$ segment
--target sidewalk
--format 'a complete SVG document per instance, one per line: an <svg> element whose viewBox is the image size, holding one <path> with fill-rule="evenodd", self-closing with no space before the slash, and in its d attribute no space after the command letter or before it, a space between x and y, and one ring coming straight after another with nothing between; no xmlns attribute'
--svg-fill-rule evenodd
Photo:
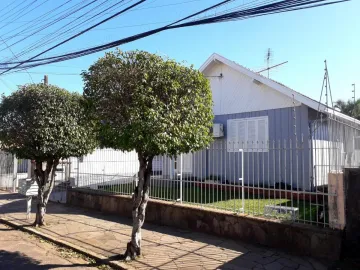
<svg viewBox="0 0 360 270"><path fill-rule="evenodd" d="M131 269L242 269L290 270L295 269L301 270L314 269L327 269L324 265L313 259L293 256L274 250L262 247L246 244L240 241L235 241L201 233L181 230L174 228L149 224L144 224L142 245L143 253L139 259L126 265ZM119 254L123 254L131 232L131 219L108 215L102 213L79 208L70 207L55 203L49 203L47 208L46 221L48 226L37 230L49 236L64 240L93 252L100 254L112 260L119 258ZM23 196L16 194L11 194L0 191L0 218L4 218L22 225L30 225L33 221L35 215L31 215L30 221L26 220L26 202ZM33 204L33 212L35 207Z"/></svg>
<svg viewBox="0 0 360 270"><path fill-rule="evenodd" d="M36 238L28 234L1 224L0 225L0 269L7 270L45 270L49 269L66 270L80 270L85 268L89 270L98 270L95 264L84 260L82 257L74 255L51 244L38 238Z"/></svg>

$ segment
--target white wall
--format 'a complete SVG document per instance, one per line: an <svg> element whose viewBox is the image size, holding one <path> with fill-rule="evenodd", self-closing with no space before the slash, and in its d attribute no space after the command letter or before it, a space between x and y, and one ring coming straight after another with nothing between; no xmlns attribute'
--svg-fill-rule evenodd
<svg viewBox="0 0 360 270"><path fill-rule="evenodd" d="M263 84L255 84L251 78L220 62L216 62L204 72L210 81L213 96L214 106L213 110L215 115L219 115L266 110L273 109L291 107L294 105L292 99ZM209 76L219 76L222 72L223 78L213 77ZM297 106L301 105L298 101L294 104Z"/></svg>
<svg viewBox="0 0 360 270"><path fill-rule="evenodd" d="M332 171L340 171L345 164L344 155L344 150L343 143L321 140L312 140L312 163L313 167L312 170L313 180L313 184L315 187L319 186L323 186L328 184L328 173Z"/></svg>

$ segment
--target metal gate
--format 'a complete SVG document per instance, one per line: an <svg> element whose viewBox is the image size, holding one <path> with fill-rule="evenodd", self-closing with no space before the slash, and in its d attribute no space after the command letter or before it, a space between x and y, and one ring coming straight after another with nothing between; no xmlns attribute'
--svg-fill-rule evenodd
<svg viewBox="0 0 360 270"><path fill-rule="evenodd" d="M62 203L66 203L66 199L67 191L70 187L70 186L74 185L74 179L71 179L70 176L71 164L70 160L62 160L56 169L54 187L50 195L49 200L55 202Z"/></svg>
<svg viewBox="0 0 360 270"><path fill-rule="evenodd" d="M16 176L16 172L14 164L14 159L13 155L0 151L0 189L11 191L12 191L15 186Z"/></svg>

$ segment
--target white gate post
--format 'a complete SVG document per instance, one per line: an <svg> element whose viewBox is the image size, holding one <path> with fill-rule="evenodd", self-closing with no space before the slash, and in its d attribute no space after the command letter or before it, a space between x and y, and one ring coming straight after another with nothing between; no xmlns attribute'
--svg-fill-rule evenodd
<svg viewBox="0 0 360 270"><path fill-rule="evenodd" d="M77 158L77 182L76 186L78 189L79 185L79 181L80 171L79 165L80 167L80 158Z"/></svg>
<svg viewBox="0 0 360 270"><path fill-rule="evenodd" d="M179 165L180 169L180 203L182 203L183 199L183 195L182 184L183 184L182 182L183 178L182 180L183 176L182 178L183 170L183 156L184 155L180 154L180 167Z"/></svg>
<svg viewBox="0 0 360 270"><path fill-rule="evenodd" d="M17 174L18 160L15 155L13 158L13 181L12 185L14 194L16 191L17 185L18 187L17 178Z"/></svg>

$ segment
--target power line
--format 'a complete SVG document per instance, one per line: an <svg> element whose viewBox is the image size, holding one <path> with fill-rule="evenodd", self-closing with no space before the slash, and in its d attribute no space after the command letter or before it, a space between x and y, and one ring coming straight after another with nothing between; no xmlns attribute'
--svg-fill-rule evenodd
<svg viewBox="0 0 360 270"><path fill-rule="evenodd" d="M31 60L49 51L54 49L71 40L79 36L104 23L112 19L138 5L148 0L140 0L134 4L124 9L105 19L91 26L77 34L59 43L44 51L29 59L30 60ZM20 66L26 62L21 62L23 63L20 63L14 67L12 68L10 68L6 71L9 71Z"/></svg>
<svg viewBox="0 0 360 270"><path fill-rule="evenodd" d="M54 24L62 20L63 18L71 15L74 14L79 11L100 0L92 0L91 2L87 4L80 7L73 11L68 13L68 14L63 17L62 16L54 20L54 21L47 25L41 28L39 28L34 32L33 32L26 37L19 40L11 44L10 46L13 46L25 40L30 37L31 37L35 34L40 32ZM84 0L83 2L85 2Z"/></svg>
<svg viewBox="0 0 360 270"><path fill-rule="evenodd" d="M41 74L41 75L45 73L51 75L64 75L69 76L67 75L72 76L79 76L82 74L80 73L59 73L43 72L25 72L19 71L15 71L11 73L7 73L6 75L11 74L23 74L27 73L34 74Z"/></svg>
<svg viewBox="0 0 360 270"><path fill-rule="evenodd" d="M2 41L7 47L12 54L18 59L12 50L2 38L0 35L0 38ZM27 74L28 74L32 82L33 84L34 82L32 77L26 69L25 69Z"/></svg>
<svg viewBox="0 0 360 270"><path fill-rule="evenodd" d="M169 20L166 20L168 21L161 21L151 22L139 24L134 24L126 25L115 27L99 28L91 30L93 31L97 31L114 30L126 28L129 28L145 26L153 25L158 24L169 23L173 21ZM49 34L47 34L38 34L34 36L45 36ZM73 32L75 31L71 31L71 33Z"/></svg>
<svg viewBox="0 0 360 270"><path fill-rule="evenodd" d="M180 22L195 16L219 6L224 5L222 4L227 3L235 0L226 0L224 1L223 1L210 7L211 8L207 8L201 11L186 17L180 20L174 22L170 24L165 27L160 28L162 29L166 29L165 28ZM153 31L145 32L147 36L151 34L155 34L153 33L154 29ZM29 62L35 61L39 61L38 60L34 60L30 59ZM23 63L19 62L17 62L21 65ZM157 28L155 31L158 32L159 32ZM9 70L13 69L14 68L10 68ZM33 57L34 58L38 56ZM142 0L141 2L143 2Z"/></svg>
<svg viewBox="0 0 360 270"><path fill-rule="evenodd" d="M202 1L204 0L189 0L187 1L183 1L175 3L168 4L164 4L160 5L147 7L137 8L131 10L128 12L134 12L144 10L159 8L168 7L170 6L181 5L189 3ZM33 21L19 21L17 22L2 22L5 23L28 23ZM41 20L37 19L36 22L42 22L51 20L50 17L49 19ZM110 12L105 12L104 15L113 14ZM73 19L76 17L68 17L65 19ZM84 17L89 17L90 15L86 16Z"/></svg>
<svg viewBox="0 0 360 270"><path fill-rule="evenodd" d="M21 2L19 2L21 3L17 5L7 12L7 14L8 16L4 19L0 21L0 23L9 18L15 14L16 12L12 14L12 11L16 10L16 9L26 2L26 0Z"/></svg>
<svg viewBox="0 0 360 270"><path fill-rule="evenodd" d="M82 50L66 54L39 59L35 59L38 55L25 61L20 62L2 63L5 64L11 64L16 66L7 69L3 72L0 75L13 69L17 68L25 63L40 62L31 64L25 67L36 67L36 66L59 62L79 57L101 51L143 38L166 30L185 27L236 20L245 19L272 14L280 13L323 6L349 1L349 0L330 1L328 0L285 0L253 8L249 8L242 10L235 11L202 19L195 20L188 22L182 22L184 21L225 4L231 1L223 1L219 3L168 25L125 38L112 42ZM40 54L40 55L48 51L48 50Z"/></svg>
<svg viewBox="0 0 360 270"><path fill-rule="evenodd" d="M124 5L125 0L119 1L112 5L97 13L90 18L85 20L70 28L60 33L56 36L52 36L55 34L60 30L62 30L62 29L83 17L84 15L97 9L109 0L105 0L87 12L71 22L66 24L56 31L44 37L39 40L33 45L32 45L18 54L19 57L29 53L30 52L49 44L63 36L68 36L65 34L70 34L80 27L83 24L88 23L93 20L100 15L100 17L102 16L104 12L115 8L121 3L120 7ZM43 42L41 43L39 45L39 42Z"/></svg>
<svg viewBox="0 0 360 270"><path fill-rule="evenodd" d="M25 22L25 24L18 27L7 32L2 36L4 36L9 33L13 33L11 36L7 37L6 36L6 41L8 41L15 37L17 37L28 30L33 29L31 28L35 25L36 26L39 21L36 19L33 20ZM64 3L45 13L37 18L46 17L55 11L61 8L73 0L69 0ZM24 26L28 26L26 28L14 34L13 32L18 29ZM28 24L28 23L33 23L29 25ZM80 3L76 4L79 5L79 4ZM58 14L54 15L55 16ZM10 24L9 22L8 24Z"/></svg>
<svg viewBox="0 0 360 270"><path fill-rule="evenodd" d="M25 15L32 11L33 9L24 14L21 14L29 8L38 1L36 0L34 0L26 6L21 9L13 14L7 17L6 18L6 19L16 15L16 16ZM16 18L15 16L15 20L19 18L19 17ZM0 28L1 29L5 26L1 27ZM25 2L27 0L23 1Z"/></svg>

